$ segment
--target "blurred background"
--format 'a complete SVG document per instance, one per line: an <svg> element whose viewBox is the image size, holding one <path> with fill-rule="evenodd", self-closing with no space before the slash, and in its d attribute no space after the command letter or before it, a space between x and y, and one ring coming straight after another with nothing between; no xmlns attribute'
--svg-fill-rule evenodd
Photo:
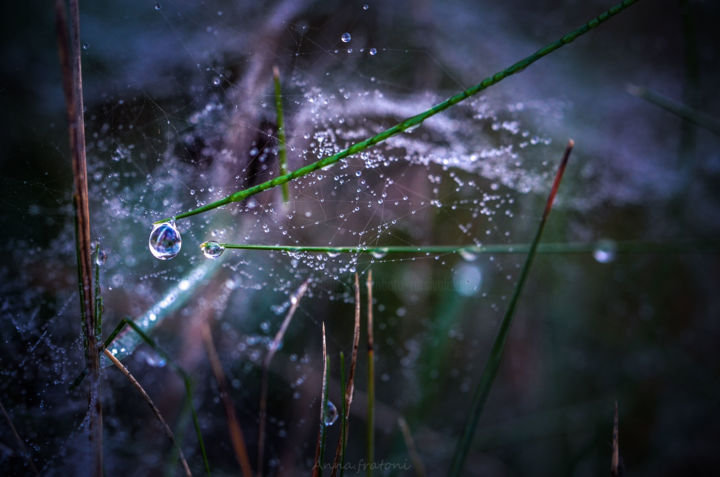
<svg viewBox="0 0 720 477"><path fill-rule="evenodd" d="M328 397L339 407L342 394L338 353L351 354L354 312L353 274L361 275L363 321L346 462L360 469L366 454L367 380L366 277L372 269L376 384L376 463L388 463L377 475L444 475L468 414L471 398L525 258L523 254L362 255L229 250L209 263L198 247L205 240L258 244L379 246L529 243L533 235L568 137L577 143L542 241L601 243L593 252L538 255L521 298L499 375L482 416L465 469L465 475L608 475L610 466L614 404L618 402L620 449L627 472L636 475L712 475L719 469L719 259L699 244L717 243L720 215L718 135L627 91L632 84L720 119L717 4L699 0L641 2L526 70L381 145L290 184L290 202L284 204L279 188L177 223L184 241L180 255L169 262L154 259L146 246L152 222L196 207L278 175L277 129L271 67L279 67L291 170L341 150L490 76L611 7L612 1L398 2L281 1L253 2L130 1L80 4L92 237L107 257L100 267L105 337L124 316L140 320L169 294L176 294L154 323L151 337L194 379L194 397L213 475L239 475L224 407L201 332L209 327L255 470L263 361L300 285L309 284L270 367L267 430L263 466L265 475L305 475L312 468L319 425L323 322L332 361ZM52 6L14 3L3 14L0 104L5 114L0 136L2 263L0 267L0 402L8 415L0 419L0 465L6 475L32 475L30 459L43 475L85 474L88 467L86 383L69 389L84 364L77 292L70 157ZM138 393L114 367L102 373L106 475L179 475L173 448ZM183 381L151 347L142 344L123 360L173 427L194 473L203 474L202 458L184 403ZM623 241L649 241L673 246L674 252L617 252ZM334 455L339 423L328 427L328 456ZM123 345L130 352L136 344L125 335ZM9 421L26 445L20 448ZM405 420L411 440L400 429Z"/></svg>

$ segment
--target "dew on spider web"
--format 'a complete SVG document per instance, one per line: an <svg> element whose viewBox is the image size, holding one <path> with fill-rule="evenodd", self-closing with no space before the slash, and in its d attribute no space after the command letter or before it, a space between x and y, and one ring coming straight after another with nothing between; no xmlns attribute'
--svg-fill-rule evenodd
<svg viewBox="0 0 720 477"><path fill-rule="evenodd" d="M347 349L340 319L351 315L352 273L375 273L379 348L399 361L403 370L381 371L379 380L389 386L399 375L413 390L434 386L419 382L424 346L438 335L460 340L464 332L433 321L438 296L491 297L495 305L482 322L491 323L502 309L520 260L472 253L391 254L385 246L474 245L527 241L537 215L534 207L547 190L554 169L560 132L554 128L570 108L566 100L521 95L511 87L471 99L358 155L289 183L290 201L284 205L278 188L201 215L148 229L153 222L208 203L278 175L275 114L270 75L244 76L248 71L270 71L247 46L251 33L266 23L257 8L245 14L172 2L144 5L157 23L137 36L109 29L106 38L90 38L84 51L91 65L88 81L87 122L92 232L102 245L99 260L106 336L121 317L131 317L192 368L203 370L203 349L197 346L197 319L211 323L231 382L244 406L255 398L246 381L262 362L283 318L293 305L300 305L283 343L278 347L277 368L300 401L316 398L317 338L322 316L333 316L334 347ZM282 71L290 171L337 152L443 100L485 70L476 65L455 66L458 49L430 47L407 48L411 38L371 32L373 18L389 6L354 5L348 20L304 9L303 14L281 22L278 49L270 55ZM24 336L31 355L52 353L58 381L68 381L81 358L83 344L63 324L77 323L75 286L57 257L73 257L72 207L49 212L33 203L27 212L57 232L47 246L52 253L15 241L12 248L25 251L22 264L48 262L42 273L36 266L26 266L23 275L38 286L16 302L5 300L13 330ZM371 254L324 252L275 252L223 249L220 243L373 247ZM454 70L474 69L460 80L448 71L428 86L415 86L405 68L422 61L445 58ZM164 360L127 331L111 348L119 357L137 348L137 363L162 368ZM108 41L138 37L123 64ZM592 254L602 264L613 260L616 249L603 245ZM309 277L309 293L298 302L294 291ZM74 358L58 345L70 333ZM275 43L262 36L256 51ZM596 190L587 203L604 199ZM197 399L210 407L211 396ZM458 28L473 28L454 18Z"/></svg>

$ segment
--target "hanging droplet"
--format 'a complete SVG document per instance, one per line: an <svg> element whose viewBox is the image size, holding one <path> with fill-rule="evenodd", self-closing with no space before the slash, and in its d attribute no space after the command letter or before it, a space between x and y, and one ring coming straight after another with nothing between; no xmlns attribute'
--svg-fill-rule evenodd
<svg viewBox="0 0 720 477"><path fill-rule="evenodd" d="M471 251L467 249L463 248L464 249L460 249L460 254L462 258L466 261L471 262L476 260L477 258L477 254L476 254Z"/></svg>
<svg viewBox="0 0 720 477"><path fill-rule="evenodd" d="M369 55L373 56L377 55L377 49L375 48L370 48L369 51Z"/></svg>
<svg viewBox="0 0 720 477"><path fill-rule="evenodd" d="M369 9L369 5L367 4L363 4L362 6L362 10L365 11L367 11Z"/></svg>
<svg viewBox="0 0 720 477"><path fill-rule="evenodd" d="M149 248L153 256L161 260L169 260L177 256L181 248L182 242L181 236L174 223L166 222L154 225L149 238Z"/></svg>
<svg viewBox="0 0 720 477"><path fill-rule="evenodd" d="M332 426L336 421L338 417L338 412L336 407L329 399L326 404L326 407L323 419L324 426Z"/></svg>
<svg viewBox="0 0 720 477"><path fill-rule="evenodd" d="M593 256L596 261L600 263L608 263L614 261L615 257L616 257L617 247L616 243L611 240L605 239L597 242L597 243L593 252Z"/></svg>
<svg viewBox="0 0 720 477"><path fill-rule="evenodd" d="M351 40L351 34L347 32L346 32L341 35L341 41L344 43L349 43Z"/></svg>
<svg viewBox="0 0 720 477"><path fill-rule="evenodd" d="M157 2L154 6L154 10L159 11L161 9L161 5L158 3Z"/></svg>
<svg viewBox="0 0 720 477"><path fill-rule="evenodd" d="M222 255L225 249L222 245L217 242L213 241L208 241L201 244L200 247L202 251L206 258L214 259Z"/></svg>
<svg viewBox="0 0 720 477"><path fill-rule="evenodd" d="M333 251L328 251L327 254L328 257L333 258L337 257L341 254L339 252Z"/></svg>
<svg viewBox="0 0 720 477"><path fill-rule="evenodd" d="M100 249L96 252L95 256L96 254L95 260L97 265L100 266L104 265L106 262L108 257L107 252L102 249Z"/></svg>

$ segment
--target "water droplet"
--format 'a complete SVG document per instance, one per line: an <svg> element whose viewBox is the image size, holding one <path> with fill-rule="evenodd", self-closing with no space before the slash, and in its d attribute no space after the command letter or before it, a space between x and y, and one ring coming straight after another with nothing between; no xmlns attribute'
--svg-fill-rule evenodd
<svg viewBox="0 0 720 477"><path fill-rule="evenodd" d="M380 259L386 256L388 252L388 248L381 248L371 252L371 255L375 258Z"/></svg>
<svg viewBox="0 0 720 477"><path fill-rule="evenodd" d="M466 261L471 262L477 259L477 254L469 250L464 248L465 249L461 249L459 253L460 253L461 257Z"/></svg>
<svg viewBox="0 0 720 477"><path fill-rule="evenodd" d="M335 405L329 400L326 402L326 407L323 419L324 426L331 426L335 423L337 419L339 414Z"/></svg>
<svg viewBox="0 0 720 477"><path fill-rule="evenodd" d="M101 249L97 251L95 259L97 265L100 266L104 265L106 263L108 255L106 254L108 253Z"/></svg>
<svg viewBox="0 0 720 477"><path fill-rule="evenodd" d="M377 55L377 49L375 48L371 48L369 49L369 53L372 57L373 56Z"/></svg>
<svg viewBox="0 0 720 477"><path fill-rule="evenodd" d="M614 261L616 254L617 250L617 246L615 242L607 239L604 239L597 242L596 246L593 252L593 256L596 261L600 263L608 263Z"/></svg>
<svg viewBox="0 0 720 477"><path fill-rule="evenodd" d="M362 10L365 11L367 11L369 9L369 5L367 4L363 4L362 6Z"/></svg>
<svg viewBox="0 0 720 477"><path fill-rule="evenodd" d="M328 251L327 254L328 257L333 258L337 257L341 254L338 252L332 251Z"/></svg>
<svg viewBox="0 0 720 477"><path fill-rule="evenodd" d="M225 249L222 245L217 242L213 241L208 241L201 244L200 247L202 251L206 258L215 259L222 255Z"/></svg>
<svg viewBox="0 0 720 477"><path fill-rule="evenodd" d="M349 43L351 40L351 34L347 32L346 32L341 35L341 41L344 43Z"/></svg>
<svg viewBox="0 0 720 477"><path fill-rule="evenodd" d="M153 256L161 260L169 260L177 256L181 248L182 242L181 236L174 223L166 222L154 225L149 238L149 248Z"/></svg>
<svg viewBox="0 0 720 477"><path fill-rule="evenodd" d="M161 7L159 3L156 3L154 6L154 10L158 11L162 8Z"/></svg>

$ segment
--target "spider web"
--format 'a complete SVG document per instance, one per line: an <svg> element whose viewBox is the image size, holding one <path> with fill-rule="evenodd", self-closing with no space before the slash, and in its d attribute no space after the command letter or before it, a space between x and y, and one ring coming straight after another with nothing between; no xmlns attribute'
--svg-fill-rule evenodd
<svg viewBox="0 0 720 477"><path fill-rule="evenodd" d="M553 71L523 74L359 154L289 183L290 201L283 204L280 187L177 223L184 241L180 255L167 263L153 259L146 246L152 221L195 208L278 175L277 126L271 67L280 67L290 171L340 151L442 101L536 48L536 38L510 39L490 49L474 26L484 13L469 7L448 17L449 27L439 32L431 9L409 12L392 5L285 2L228 6L220 2L163 1L82 6L88 154L93 234L108 257L100 268L106 335L123 316L133 317L198 379L195 398L211 448L211 463L223 469L233 469L232 449L224 435L226 422L197 332L199 323L211 323L251 451L255 448L259 367L297 288L307 279L310 284L273 366L267 450L269 470L281 475L312 466L319 391L321 325L327 324L332 358L342 349L349 355L352 332L353 274L373 271L375 282L376 339L379 345L378 380L384 387L378 402L380 446L393 459L390 436L398 416L433 402L431 387L454 389L445 410L435 408L424 423L426 442L455 436L471 386L511 291L523 257L446 254L371 255L228 250L210 266L198 247L206 239L232 243L329 246L468 245L523 243L531 238L565 141L565 124L578 113L565 94L543 95L537 78ZM52 474L74 466L68 456L82 454L82 392L62 405L57 403L81 366L82 343L70 326L77 303L73 282L57 285L56 276L68 275L58 262L74 260L71 206L56 207L51 250L30 247L22 263L55 260L42 280L23 270L24 281L41 285L6 303L14 330L24 338L12 351L40 364L31 401L14 412L27 418L43 396L53 402L40 416L61 424L42 442L36 429L28 437ZM137 469L161 468L166 445L160 433L148 428L142 402L135 406L118 397L128 390L122 378L106 371L107 473L128 472L119 454L139 455ZM617 168L581 168L558 207L567 214L611 201L632 202L666 193L658 184L675 181L661 160L619 180ZM142 345L126 362L173 417L178 417L181 386L151 349ZM115 345L122 356L131 354L139 341L126 333ZM197 447L190 437L183 446L194 467L200 468ZM336 362L330 397L338 405L341 394ZM31 216L53 216L43 207L30 208ZM428 464L446 461L448 450L443 448ZM580 223L576 234L590 239L593 232ZM136 438L158 452L132 448ZM629 145L610 165L634 153ZM11 295L13 288L9 277L1 281ZM494 19L504 18L500 10L487 12ZM41 188L50 195L55 189L47 182ZM466 316L480 309L482 320ZM36 317L52 317L39 326Z"/></svg>

